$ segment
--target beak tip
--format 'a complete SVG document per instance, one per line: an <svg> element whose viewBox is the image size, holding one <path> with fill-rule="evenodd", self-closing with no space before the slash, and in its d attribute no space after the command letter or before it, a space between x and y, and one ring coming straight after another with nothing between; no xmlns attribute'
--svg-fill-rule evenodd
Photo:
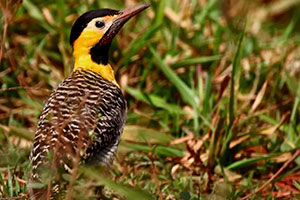
<svg viewBox="0 0 300 200"><path fill-rule="evenodd" d="M142 4L142 5L145 9L151 6L149 5L151 4Z"/></svg>
<svg viewBox="0 0 300 200"><path fill-rule="evenodd" d="M141 10L144 10L150 7L150 4L141 4L140 6Z"/></svg>
<svg viewBox="0 0 300 200"><path fill-rule="evenodd" d="M141 12L151 6L149 5L151 4L141 4L139 5L133 6L120 11L121 14L124 15L128 15L133 16Z"/></svg>

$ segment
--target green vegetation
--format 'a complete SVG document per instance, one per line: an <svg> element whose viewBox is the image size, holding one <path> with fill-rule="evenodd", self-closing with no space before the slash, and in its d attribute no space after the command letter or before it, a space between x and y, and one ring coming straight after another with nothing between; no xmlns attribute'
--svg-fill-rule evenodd
<svg viewBox="0 0 300 200"><path fill-rule="evenodd" d="M102 175L95 170L82 169L84 176L94 177L96 184L105 184L109 191L120 198L137 199L236 199L245 197L251 199L300 198L300 73L299 0L254 1L238 0L141 0L137 1L103 0L59 0L49 1L27 0L1 0L0 95L0 198L16 197L20 199L27 199L26 181L30 170L28 157L36 126L45 101L51 92L72 70L72 50L68 40L72 24L79 15L88 10L106 7L120 9L135 3L149 3L152 7L130 21L122 30L112 44L110 64L114 67L117 78L128 102L128 113L127 122L116 160L110 176ZM83 184L75 183L74 189L80 191ZM77 194L78 199L86 199L82 194Z"/></svg>

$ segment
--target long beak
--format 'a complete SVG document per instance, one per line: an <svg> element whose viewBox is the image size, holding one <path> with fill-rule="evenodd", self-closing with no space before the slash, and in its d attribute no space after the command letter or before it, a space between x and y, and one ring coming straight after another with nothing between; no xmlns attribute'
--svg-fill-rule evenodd
<svg viewBox="0 0 300 200"><path fill-rule="evenodd" d="M105 45L109 44L122 27L129 19L141 12L150 6L149 4L142 4L140 5L135 6L127 8L126 8L123 10L119 11L119 12L118 16L114 19L111 26L110 27L103 36L100 41L100 45Z"/></svg>

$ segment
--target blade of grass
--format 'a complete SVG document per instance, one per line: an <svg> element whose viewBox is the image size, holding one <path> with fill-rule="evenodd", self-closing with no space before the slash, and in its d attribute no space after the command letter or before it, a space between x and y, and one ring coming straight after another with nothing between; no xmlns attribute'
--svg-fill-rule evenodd
<svg viewBox="0 0 300 200"><path fill-rule="evenodd" d="M227 158L228 158L229 145L231 141L233 138L233 134L232 127L234 120L235 114L234 110L235 96L235 81L237 73L237 69L240 63L240 59L242 50L242 45L244 37L245 32L243 31L240 36L238 43L238 45L233 62L233 65L231 75L230 93L229 104L229 122L226 133L225 134L225 141L222 147L220 160L222 164L226 164L224 163L226 159Z"/></svg>
<svg viewBox="0 0 300 200"><path fill-rule="evenodd" d="M13 186L12 181L13 183L11 173L9 169L8 171L8 178L7 183L9 195L9 197L13 197Z"/></svg>
<svg viewBox="0 0 300 200"><path fill-rule="evenodd" d="M158 155L163 156L176 157L174 156L179 157L183 157L185 155L185 151L184 151L174 148L166 146L162 146L158 145L160 146L155 146L153 150L153 152L157 154Z"/></svg>
<svg viewBox="0 0 300 200"><path fill-rule="evenodd" d="M207 78L205 82L205 86L203 102L203 107L201 111L201 114L205 116L210 112L211 108L210 102L212 98L212 94L211 96L212 90L212 79L214 71L219 62L215 61L214 61L212 65L209 68L209 72L207 76ZM220 40L223 30L219 25L217 26L216 27L216 31L214 39L214 49L213 54L218 54L218 48L221 42L221 38Z"/></svg>
<svg viewBox="0 0 300 200"><path fill-rule="evenodd" d="M235 93L235 85L236 75L237 69L240 63L240 59L242 50L242 44L244 36L244 32L243 32L240 37L239 42L238 40L238 45L236 53L234 58L232 70L231 75L230 93L229 106L229 125L230 129L232 125L233 124L235 112L234 114Z"/></svg>
<svg viewBox="0 0 300 200"><path fill-rule="evenodd" d="M285 30L285 31L282 37L280 42L278 43L281 45L285 44L288 40L290 35L293 31L298 23L300 15L300 14L297 10L296 13L295 11L293 17L291 21Z"/></svg>
<svg viewBox="0 0 300 200"><path fill-rule="evenodd" d="M160 0L158 6L155 11L155 17L153 25L155 26L159 25L163 23L163 21L165 14L164 16L164 11L166 3L166 0Z"/></svg>
<svg viewBox="0 0 300 200"><path fill-rule="evenodd" d="M0 124L0 129L2 129L8 133L9 135L13 135L18 137L21 138L25 139L29 141L32 141L34 138L34 133L25 128L21 127L17 127L13 126L8 127Z"/></svg>
<svg viewBox="0 0 300 200"><path fill-rule="evenodd" d="M297 131L293 131L298 129L295 127L297 126L296 117L297 115L300 102L300 87L298 83L298 87L294 103L292 113L290 118L289 131L289 139L292 141L297 141L298 135Z"/></svg>
<svg viewBox="0 0 300 200"><path fill-rule="evenodd" d="M218 1L219 0L210 0L202 10L195 24L199 24L201 25L203 24L206 17L209 12Z"/></svg>
<svg viewBox="0 0 300 200"><path fill-rule="evenodd" d="M4 196L8 195L9 191L9 190L5 182L4 183L4 179L1 172L0 174L0 183L2 187L0 187L0 191L1 191L3 196Z"/></svg>
<svg viewBox="0 0 300 200"><path fill-rule="evenodd" d="M142 144L134 143L123 141L121 141L120 146L120 150L121 152L140 151L147 153L152 152L156 154L157 155L165 157L166 156L174 156L181 157L185 155L185 152L186 151L175 148L167 146L157 145L156 145L152 147L153 149L151 150L148 144Z"/></svg>
<svg viewBox="0 0 300 200"><path fill-rule="evenodd" d="M180 107L177 105L171 104L169 103L164 99L158 96L151 94L148 95L149 94L142 93L142 91L129 87L128 86L125 90L132 96L139 100L149 104L155 107L160 108L166 110L171 113L180 114L186 114L186 111L185 111ZM148 98L146 98L146 94Z"/></svg>
<svg viewBox="0 0 300 200"><path fill-rule="evenodd" d="M281 154L282 153L277 153L275 154L271 154L257 157L243 160L240 160L233 163L226 167L226 169L230 170L234 170L247 167L247 166L252 165L259 161L270 159L270 158L275 157Z"/></svg>
<svg viewBox="0 0 300 200"><path fill-rule="evenodd" d="M171 136L165 133L161 132L151 129L133 125L127 125L129 126L125 126L122 136L122 140L124 140L136 142L140 142L144 143L151 142L151 144L164 144L166 145L170 143L174 138Z"/></svg>
<svg viewBox="0 0 300 200"><path fill-rule="evenodd" d="M17 195L21 190L20 188L19 181L17 179L17 177L18 176L14 175L15 185L15 187L14 192L15 190Z"/></svg>
<svg viewBox="0 0 300 200"><path fill-rule="evenodd" d="M216 61L220 60L221 56L222 55L213 55L215 56L210 56L202 57L192 58L186 59L182 61L177 62L173 64L169 67L174 68L185 66L192 65L209 62Z"/></svg>
<svg viewBox="0 0 300 200"><path fill-rule="evenodd" d="M297 189L300 193L300 183L298 181L294 180L293 183L293 184Z"/></svg>
<svg viewBox="0 0 300 200"><path fill-rule="evenodd" d="M45 21L42 13L39 8L34 5L30 0L23 0L23 6L29 11L29 15L33 18L39 21Z"/></svg>

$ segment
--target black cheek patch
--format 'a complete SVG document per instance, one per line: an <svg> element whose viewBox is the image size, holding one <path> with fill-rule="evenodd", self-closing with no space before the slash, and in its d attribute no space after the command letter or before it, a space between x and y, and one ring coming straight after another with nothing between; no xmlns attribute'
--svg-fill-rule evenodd
<svg viewBox="0 0 300 200"><path fill-rule="evenodd" d="M108 55L111 42L105 45L100 45L98 42L97 44L93 46L90 50L91 59L98 64L108 65Z"/></svg>

